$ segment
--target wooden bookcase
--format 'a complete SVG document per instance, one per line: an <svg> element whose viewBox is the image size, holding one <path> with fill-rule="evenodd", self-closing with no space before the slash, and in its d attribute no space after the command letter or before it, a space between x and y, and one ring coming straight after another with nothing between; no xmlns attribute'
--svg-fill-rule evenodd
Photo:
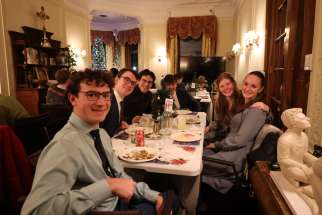
<svg viewBox="0 0 322 215"><path fill-rule="evenodd" d="M69 61L70 57L68 48L61 48L61 42L50 38L54 34L50 32L45 32L51 47L42 47L41 43L43 39L43 31L31 27L23 26L23 33L12 31L8 31L11 39L16 88L16 94L17 98L32 115L38 115L40 104L46 103L46 96L48 80L55 80L54 75L57 70L65 67L69 68Z"/></svg>

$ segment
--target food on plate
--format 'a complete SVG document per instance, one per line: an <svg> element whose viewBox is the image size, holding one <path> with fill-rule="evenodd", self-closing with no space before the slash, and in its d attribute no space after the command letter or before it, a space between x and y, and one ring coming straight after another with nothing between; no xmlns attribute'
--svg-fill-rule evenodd
<svg viewBox="0 0 322 215"><path fill-rule="evenodd" d="M186 118L186 123L189 124L200 124L201 122L200 118L197 116L193 116L195 117L191 117L187 119Z"/></svg>
<svg viewBox="0 0 322 215"><path fill-rule="evenodd" d="M136 161L141 160L146 160L151 159L155 157L155 154L151 153L144 149L140 150L137 150L129 152L122 156L123 158L127 159L138 160Z"/></svg>

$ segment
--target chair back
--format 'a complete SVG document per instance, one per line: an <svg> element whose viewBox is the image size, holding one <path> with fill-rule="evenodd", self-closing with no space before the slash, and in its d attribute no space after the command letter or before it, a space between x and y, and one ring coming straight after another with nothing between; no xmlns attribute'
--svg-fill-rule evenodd
<svg viewBox="0 0 322 215"><path fill-rule="evenodd" d="M23 144L27 155L30 155L42 149L48 144L50 140L47 129L47 123L49 119L49 115L46 113L38 116L32 117L31 117L15 120L14 127L14 131Z"/></svg>
<svg viewBox="0 0 322 215"><path fill-rule="evenodd" d="M47 127L48 134L50 138L51 140L59 130L66 124L68 120L72 110L70 109L72 108L67 105L63 104L51 105L53 104L42 104L40 109L43 113L47 113L49 116L48 122L46 127Z"/></svg>
<svg viewBox="0 0 322 215"><path fill-rule="evenodd" d="M23 146L21 142L9 126L0 125L0 173L0 202L1 214L20 214L20 210L22 206L23 200L27 195L31 188L33 177L32 169L30 163L26 154Z"/></svg>
<svg viewBox="0 0 322 215"><path fill-rule="evenodd" d="M265 124L261 129L255 139L254 144L247 156L247 159L248 169L254 166L255 162L258 161L267 161L270 163L276 162L277 158L277 143L279 136L283 133L282 130L270 124Z"/></svg>

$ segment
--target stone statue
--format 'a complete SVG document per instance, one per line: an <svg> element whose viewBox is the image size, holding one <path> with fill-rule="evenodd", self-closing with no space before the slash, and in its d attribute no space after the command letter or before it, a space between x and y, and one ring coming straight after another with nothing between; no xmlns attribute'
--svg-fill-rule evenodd
<svg viewBox="0 0 322 215"><path fill-rule="evenodd" d="M318 205L319 209L319 215L322 215L322 157L320 157L313 165L313 173L311 179L311 185L312 183L314 197Z"/></svg>
<svg viewBox="0 0 322 215"><path fill-rule="evenodd" d="M308 152L308 139L307 135L302 131L310 126L309 118L304 115L301 108L291 108L293 109L288 109L283 112L281 118L284 125L288 128L280 137L278 141L277 150L277 156L279 164L281 168L282 173L285 177L294 187L299 194L305 201L311 209L313 214L318 214L318 209L316 203L314 200L312 188L310 184L310 179L312 175L312 163L318 159Z"/></svg>

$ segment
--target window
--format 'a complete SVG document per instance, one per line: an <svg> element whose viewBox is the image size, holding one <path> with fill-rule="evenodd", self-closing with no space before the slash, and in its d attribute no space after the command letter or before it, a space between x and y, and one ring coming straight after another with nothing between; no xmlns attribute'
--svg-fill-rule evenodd
<svg viewBox="0 0 322 215"><path fill-rule="evenodd" d="M194 39L190 37L189 37L186 39L180 39L180 51L179 55L182 56L201 56L202 45L201 36L197 39Z"/></svg>
<svg viewBox="0 0 322 215"><path fill-rule="evenodd" d="M136 71L138 70L138 45L136 44L131 44L133 45L126 44L125 49L125 59L126 67L129 68L130 68Z"/></svg>

